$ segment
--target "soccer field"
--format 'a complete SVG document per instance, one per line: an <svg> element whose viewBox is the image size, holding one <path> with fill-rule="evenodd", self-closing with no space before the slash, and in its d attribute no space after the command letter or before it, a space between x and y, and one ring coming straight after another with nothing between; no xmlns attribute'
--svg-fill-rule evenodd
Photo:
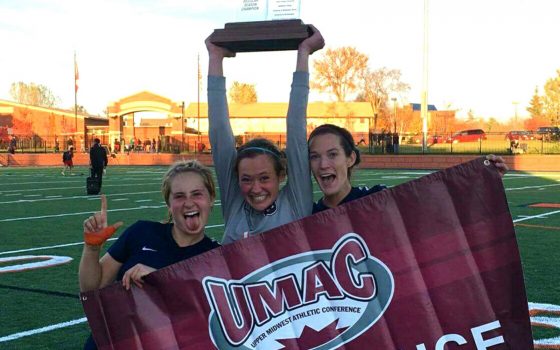
<svg viewBox="0 0 560 350"><path fill-rule="evenodd" d="M59 168L0 168L0 349L80 349L89 331L79 298L78 268L82 247L82 221L100 207L99 196L85 195L86 168L75 167L73 176L62 176ZM533 314L533 331L537 347L560 349L560 249L560 173L533 173L511 172L503 179L522 257L528 297ZM116 167L109 167L107 176L103 178L103 193L107 194L109 222L123 221L129 225L140 219L160 221L166 217L166 208L160 192L160 182L166 167ZM429 171L399 170L370 170L356 170L353 179L354 185L372 185L380 183L392 186L426 175ZM16 261L17 256L61 256L59 265L13 272L14 266L30 261ZM220 240L223 231L220 204L218 200L206 231L208 235ZM69 262L62 260L66 257L72 258ZM320 191L315 187L317 198Z"/></svg>

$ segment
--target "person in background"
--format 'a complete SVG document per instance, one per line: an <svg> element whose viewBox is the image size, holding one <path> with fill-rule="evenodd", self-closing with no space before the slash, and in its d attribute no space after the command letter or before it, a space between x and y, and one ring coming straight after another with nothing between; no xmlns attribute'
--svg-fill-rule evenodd
<svg viewBox="0 0 560 350"><path fill-rule="evenodd" d="M64 175L66 171L70 171L71 176L72 174L73 167L74 147L70 146L68 150L64 152L62 158L64 166L63 170L62 170L61 174Z"/></svg>
<svg viewBox="0 0 560 350"><path fill-rule="evenodd" d="M399 152L400 139L399 134L395 131L392 136L393 138L392 142L393 146L393 152L394 154L398 154Z"/></svg>
<svg viewBox="0 0 560 350"><path fill-rule="evenodd" d="M313 130L308 138L309 150L309 159L311 171L323 194L322 198L313 205L313 213L320 212L385 189L386 185L376 185L370 188L366 187L355 187L351 185L351 179L352 169L360 163L360 152L354 145L353 137L347 129L331 124L324 124ZM493 163L502 177L509 170L503 159L494 155L487 155L486 159Z"/></svg>
<svg viewBox="0 0 560 350"><path fill-rule="evenodd" d="M17 140L15 136L12 136L10 140L9 146L8 149L8 153L13 154L15 154L15 152L17 144Z"/></svg>
<svg viewBox="0 0 560 350"><path fill-rule="evenodd" d="M209 238L205 233L205 228L211 213L216 194L211 172L197 161L180 161L173 164L164 175L161 187L162 194L167 206L168 218L164 223L141 220L127 228L117 240L100 259L102 245L123 223L119 222L112 225L108 225L107 206L107 198L101 195L101 211L86 219L83 224L84 238L84 245L79 268L79 283L81 292L99 289L118 280L128 290L134 285L142 289L143 277L154 271L218 247L219 243ZM91 335L86 342L84 349L97 349Z"/></svg>
<svg viewBox="0 0 560 350"><path fill-rule="evenodd" d="M237 151L233 133L228 115L225 81L223 74L223 57L234 57L235 53L212 44L209 38L205 40L209 56L208 87L209 123L210 143L221 195L222 210L225 222L225 231L222 243L230 243L250 235L254 235L312 214L312 188L307 157L308 151L306 141L306 113L309 90L308 60L310 55L324 46L324 41L319 31L312 27L314 34L299 44L297 55L296 72L294 73L287 118L287 158L271 141L264 139L255 139L243 144ZM280 190L280 183L288 176L287 184Z"/></svg>
<svg viewBox="0 0 560 350"><path fill-rule="evenodd" d="M103 173L108 163L107 151L101 146L99 138L95 138L93 146L91 147L89 155L90 155L91 177L99 180L99 186L101 189Z"/></svg>

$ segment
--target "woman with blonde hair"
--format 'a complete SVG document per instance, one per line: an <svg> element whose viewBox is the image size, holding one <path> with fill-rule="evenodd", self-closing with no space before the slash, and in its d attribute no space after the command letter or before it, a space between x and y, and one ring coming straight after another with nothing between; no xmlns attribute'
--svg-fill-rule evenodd
<svg viewBox="0 0 560 350"><path fill-rule="evenodd" d="M215 186L210 170L194 160L177 162L170 167L163 178L161 189L168 211L168 219L164 223L141 220L128 227L100 259L101 246L123 223L119 222L108 226L107 211L107 198L101 195L101 210L84 221L83 225L85 242L79 269L80 290L83 292L101 288L119 280L126 289L130 289L132 284L142 288L144 276L154 271L218 247L220 244L206 236L204 231L210 215L215 197ZM91 336L86 343L85 349L96 349L94 342Z"/></svg>

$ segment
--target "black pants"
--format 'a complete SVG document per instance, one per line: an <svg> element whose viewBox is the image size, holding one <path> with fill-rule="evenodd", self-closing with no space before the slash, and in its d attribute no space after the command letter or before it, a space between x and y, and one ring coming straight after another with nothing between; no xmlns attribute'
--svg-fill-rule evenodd
<svg viewBox="0 0 560 350"><path fill-rule="evenodd" d="M93 178L97 178L99 181L100 188L101 188L102 182L103 171L103 167L92 167L91 170L91 177Z"/></svg>

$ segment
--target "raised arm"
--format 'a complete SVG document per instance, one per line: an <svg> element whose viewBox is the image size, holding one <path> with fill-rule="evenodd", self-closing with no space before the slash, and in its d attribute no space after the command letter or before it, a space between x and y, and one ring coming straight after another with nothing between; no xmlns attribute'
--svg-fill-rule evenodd
<svg viewBox="0 0 560 350"><path fill-rule="evenodd" d="M313 35L306 39L298 45L298 50L296 66L296 71L305 72L309 72L308 64L309 62L309 56L315 52L323 48L325 44L324 39L319 31L312 25L310 25L313 31Z"/></svg>
<svg viewBox="0 0 560 350"><path fill-rule="evenodd" d="M100 288L114 281L122 264L112 258L109 254L105 254L100 260L100 253L103 243L122 225L122 221L108 227L107 220L107 203L106 198L103 194L101 197L101 211L96 213L85 220L83 224L84 234L84 245L79 268L79 279L80 291L84 292Z"/></svg>
<svg viewBox="0 0 560 350"><path fill-rule="evenodd" d="M287 143L286 152L288 160L288 184L287 189L289 192L293 208L296 215L300 218L311 214L313 198L311 177L309 167L307 139L307 131L306 120L309 89L309 55L318 50L324 47L324 40L321 34L316 28L312 26L314 33L300 44L298 48L296 67L296 72L294 73L287 118Z"/></svg>
<svg viewBox="0 0 560 350"><path fill-rule="evenodd" d="M209 135L212 151L212 155L220 190L221 206L224 219L226 223L229 217L231 207L236 198L239 198L239 189L236 176L234 170L234 166L237 154L236 155L235 141L232 129L230 124L228 107L226 95L225 80L223 76L223 59L226 57L234 57L235 53L215 45L207 38L205 42L209 56L208 81L208 103Z"/></svg>

